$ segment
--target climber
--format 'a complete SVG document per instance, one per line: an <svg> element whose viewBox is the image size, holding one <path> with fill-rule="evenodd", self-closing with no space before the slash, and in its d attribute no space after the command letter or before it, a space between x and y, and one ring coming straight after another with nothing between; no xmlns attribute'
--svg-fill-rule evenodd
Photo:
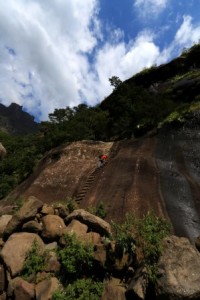
<svg viewBox="0 0 200 300"><path fill-rule="evenodd" d="M103 158L102 160L102 155L100 155L99 158L98 162L98 166L99 168L103 166L104 162Z"/></svg>
<svg viewBox="0 0 200 300"><path fill-rule="evenodd" d="M104 154L105 155L101 155L99 156L98 167L101 167L106 163L108 156Z"/></svg>
<svg viewBox="0 0 200 300"><path fill-rule="evenodd" d="M108 156L106 155L102 155L101 159L102 158L104 162L104 164L107 160Z"/></svg>

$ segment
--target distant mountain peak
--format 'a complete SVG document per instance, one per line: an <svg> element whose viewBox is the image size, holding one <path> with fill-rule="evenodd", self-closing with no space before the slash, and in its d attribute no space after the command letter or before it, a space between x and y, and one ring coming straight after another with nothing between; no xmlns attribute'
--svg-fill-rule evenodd
<svg viewBox="0 0 200 300"><path fill-rule="evenodd" d="M34 121L34 117L32 116L28 113L24 111L23 110L23 106L21 106L16 103L12 103L7 107L0 103L0 130L7 132L11 134L20 135L28 134L36 132L38 129L38 124Z"/></svg>

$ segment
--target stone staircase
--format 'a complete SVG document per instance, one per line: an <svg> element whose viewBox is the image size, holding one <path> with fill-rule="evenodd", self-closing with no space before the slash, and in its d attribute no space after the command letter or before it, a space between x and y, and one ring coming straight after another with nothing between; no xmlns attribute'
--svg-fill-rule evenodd
<svg viewBox="0 0 200 300"><path fill-rule="evenodd" d="M77 203L80 204L80 203L85 197L87 193L90 189L91 188L93 183L97 176L102 170L102 169L106 167L106 166L110 161L117 153L118 152L119 144L118 142L114 142L109 154L109 161L104 163L104 165L100 167L96 167L88 177L82 188L77 194L75 197Z"/></svg>

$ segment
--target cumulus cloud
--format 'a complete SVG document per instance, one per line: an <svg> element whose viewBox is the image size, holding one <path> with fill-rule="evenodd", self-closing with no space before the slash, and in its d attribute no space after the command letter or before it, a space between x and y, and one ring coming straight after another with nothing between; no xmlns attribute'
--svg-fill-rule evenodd
<svg viewBox="0 0 200 300"><path fill-rule="evenodd" d="M180 27L175 36L175 43L178 45L186 47L190 47L193 44L199 41L200 37L200 24L196 25L193 25L192 22L192 17L190 16L183 16L183 22Z"/></svg>
<svg viewBox="0 0 200 300"><path fill-rule="evenodd" d="M77 105L80 101L80 83L88 67L87 54L93 50L99 37L99 26L97 17L98 7L96 0L71 0L67 2L63 0L58 1L41 1L9 0L1 4L0 17L0 54L3 59L0 67L0 85L1 83L0 96L1 102L8 105L11 101L21 104L34 114L40 114L42 119L47 118L48 113L52 111L55 107L60 107L70 105Z"/></svg>
<svg viewBox="0 0 200 300"><path fill-rule="evenodd" d="M112 28L109 40L104 40L102 25L98 17L99 7L99 0L57 0L17 0L8 0L1 3L0 18L0 102L6 105L15 102L23 106L27 111L41 120L46 120L49 113L53 112L55 108L62 108L68 106L75 106L82 102L86 102L90 105L95 105L104 99L112 90L108 79L113 76L119 76L121 80L125 80L146 67L166 62L178 47L186 46L198 40L200 36L199 26L193 26L191 17L185 16L183 22L178 30L172 43L161 51L155 41L156 35L148 30L141 31L137 36L131 39L126 43L124 39L124 32L119 28ZM166 1L137 0L138 5L154 3L158 7L164 8Z"/></svg>
<svg viewBox="0 0 200 300"><path fill-rule="evenodd" d="M158 14L166 8L168 3L169 3L169 0L135 0L134 5L135 8L139 10L140 16L142 16L146 18L149 16L153 16L152 15L156 17Z"/></svg>

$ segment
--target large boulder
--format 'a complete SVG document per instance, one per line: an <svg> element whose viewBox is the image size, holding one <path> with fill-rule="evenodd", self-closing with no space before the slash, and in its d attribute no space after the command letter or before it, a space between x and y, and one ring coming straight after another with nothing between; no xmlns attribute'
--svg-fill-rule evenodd
<svg viewBox="0 0 200 300"><path fill-rule="evenodd" d="M75 210L65 218L65 222L68 224L69 223L74 219L78 220L83 223L87 225L91 231L94 231L102 235L103 235L107 236L111 234L111 228L110 224L105 221L97 216L94 215L88 212L83 209L78 209L76 210Z"/></svg>
<svg viewBox="0 0 200 300"><path fill-rule="evenodd" d="M0 218L0 237L4 236L3 235L3 233L8 223L12 218L14 216L10 215L2 215Z"/></svg>
<svg viewBox="0 0 200 300"><path fill-rule="evenodd" d="M146 296L147 289L148 283L148 276L146 267L140 267L136 272L133 278L128 286L126 293L126 297L129 299L132 299L145 300Z"/></svg>
<svg viewBox="0 0 200 300"><path fill-rule="evenodd" d="M158 278L156 284L156 294L158 299L164 299L175 300L179 299L183 300L190 299L200 299L200 254L194 246L190 244L189 240L185 238L180 238L175 236L171 236L164 239L162 244L163 248L162 254L159 260L158 265Z"/></svg>
<svg viewBox="0 0 200 300"><path fill-rule="evenodd" d="M34 196L30 196L20 209L12 218L8 223L4 231L4 237L6 238L14 232L17 231L22 224L34 218L38 211L38 210L42 208L43 204L42 202L35 197Z"/></svg>
<svg viewBox="0 0 200 300"><path fill-rule="evenodd" d="M20 233L16 233L12 234L6 242L0 254L9 271L10 272L12 277L16 276L17 275L22 271L26 256L27 253L32 247L35 240L37 244L39 249L39 254L43 254L45 249L45 246L43 242L39 236L33 233L29 233L24 232Z"/></svg>
<svg viewBox="0 0 200 300"><path fill-rule="evenodd" d="M59 282L57 278L53 277L44 280L40 282L36 285L36 299L39 300L48 300L52 299L52 295L57 289L58 291L59 286Z"/></svg>
<svg viewBox="0 0 200 300"><path fill-rule="evenodd" d="M43 227L42 234L42 236L43 238L49 240L53 240L57 239L62 236L64 231L66 228L65 224L63 220L63 219L56 215L47 215L42 218Z"/></svg>
<svg viewBox="0 0 200 300"><path fill-rule="evenodd" d="M24 224L23 223L22 229L23 231L37 233L42 231L42 224L37 222L37 221L32 220L28 222Z"/></svg>
<svg viewBox="0 0 200 300"><path fill-rule="evenodd" d="M26 281L20 277L17 277L12 280L12 281L14 293L15 300L31 300L35 299L35 285Z"/></svg>
<svg viewBox="0 0 200 300"><path fill-rule="evenodd" d="M101 299L102 300L126 300L125 293L125 287L121 284L119 279L113 278L112 278L109 282L105 284L103 293Z"/></svg>

